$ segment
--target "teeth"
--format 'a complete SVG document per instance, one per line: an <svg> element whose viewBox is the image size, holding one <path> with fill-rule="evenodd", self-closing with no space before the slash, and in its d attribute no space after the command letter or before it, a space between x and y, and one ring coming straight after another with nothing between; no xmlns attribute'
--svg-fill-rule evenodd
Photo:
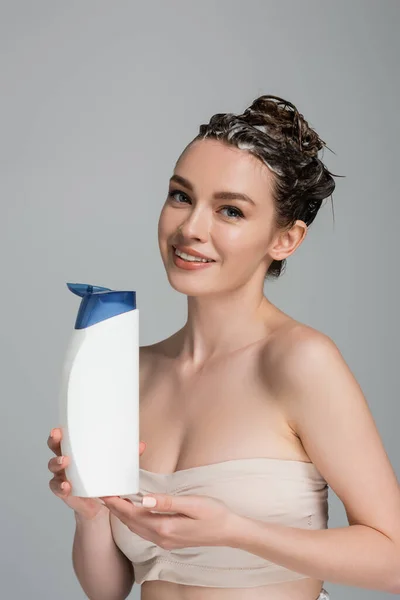
<svg viewBox="0 0 400 600"><path fill-rule="evenodd" d="M175 254L182 258L182 259L186 260L190 262L212 262L212 260L206 259L200 257L196 257L180 251L177 249L175 249Z"/></svg>

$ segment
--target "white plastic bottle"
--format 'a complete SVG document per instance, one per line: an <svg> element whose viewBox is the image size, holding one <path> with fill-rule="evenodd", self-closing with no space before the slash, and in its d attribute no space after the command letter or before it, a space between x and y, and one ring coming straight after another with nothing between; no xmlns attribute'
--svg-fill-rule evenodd
<svg viewBox="0 0 400 600"><path fill-rule="evenodd" d="M61 445L62 453L69 457L70 463L66 470L66 477L71 482L73 496L94 497L136 494L139 490L139 312L136 306L136 293L132 291L117 291L87 284L67 283L68 288L75 294L82 297L74 329L67 351L63 368L59 404L59 417L63 435Z"/></svg>

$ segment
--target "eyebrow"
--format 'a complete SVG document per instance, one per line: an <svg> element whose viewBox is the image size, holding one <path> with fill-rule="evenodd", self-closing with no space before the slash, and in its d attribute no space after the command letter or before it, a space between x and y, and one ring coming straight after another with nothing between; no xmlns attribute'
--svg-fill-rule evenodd
<svg viewBox="0 0 400 600"><path fill-rule="evenodd" d="M213 197L217 199L230 200L241 200L255 205L255 202L246 194L234 192L226 191L223 191L214 193ZM190 181L179 175L175 174L170 178L170 182L174 181L180 184L188 189L193 192L194 188Z"/></svg>

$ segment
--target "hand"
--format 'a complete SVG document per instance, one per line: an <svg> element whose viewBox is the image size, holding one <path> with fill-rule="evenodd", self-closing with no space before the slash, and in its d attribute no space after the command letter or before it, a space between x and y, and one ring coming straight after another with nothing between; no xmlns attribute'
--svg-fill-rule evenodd
<svg viewBox="0 0 400 600"><path fill-rule="evenodd" d="M56 456L48 461L48 468L54 476L49 483L50 488L56 496L60 498L72 509L79 515L87 519L92 519L102 511L108 514L108 509L96 498L85 498L70 495L72 488L71 484L66 478L65 469L69 463L69 456L62 457L62 463L58 464L57 458L61 458L61 446L62 432L60 428L54 428L47 441L48 446ZM146 446L145 442L140 442L139 447L139 456L143 453Z"/></svg>
<svg viewBox="0 0 400 600"><path fill-rule="evenodd" d="M156 499L157 503L155 507L147 508L137 503L132 503L129 499L116 496L107 496L102 499L111 512L117 517L133 532L141 537L150 541L167 550L189 547L229 545L229 532L237 515L228 508L225 503L212 497L196 495L174 496L163 494L146 494L142 499L151 497ZM171 513L176 513L167 516L161 513Z"/></svg>

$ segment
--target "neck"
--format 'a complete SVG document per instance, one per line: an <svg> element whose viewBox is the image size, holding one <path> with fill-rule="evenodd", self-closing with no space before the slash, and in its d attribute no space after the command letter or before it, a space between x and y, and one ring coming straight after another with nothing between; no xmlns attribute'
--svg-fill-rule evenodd
<svg viewBox="0 0 400 600"><path fill-rule="evenodd" d="M185 368L194 370L205 364L209 360L232 352L259 340L267 338L280 311L265 297L263 293L255 294L243 288L222 295L188 296L188 317L185 325L177 334L177 343L179 360Z"/></svg>

